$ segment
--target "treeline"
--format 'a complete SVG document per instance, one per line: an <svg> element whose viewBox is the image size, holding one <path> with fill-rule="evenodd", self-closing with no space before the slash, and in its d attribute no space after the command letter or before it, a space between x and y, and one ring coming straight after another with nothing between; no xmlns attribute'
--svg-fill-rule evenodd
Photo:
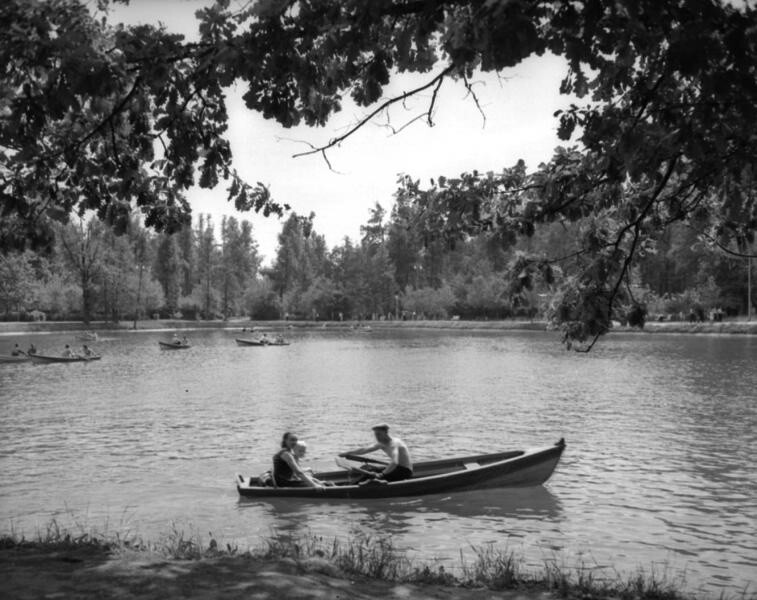
<svg viewBox="0 0 757 600"><path fill-rule="evenodd" d="M461 240L426 234L418 228L417 208L398 194L390 215L378 203L371 211L358 240L347 239L330 250L323 236L315 232L313 218L291 214L282 224L276 254L270 266L262 267L251 223L227 217L216 227L208 215L200 215L193 226L171 235L149 233L135 218L120 236L97 220L57 227L54 245L47 254L7 254L0 257L0 308L4 319L100 319L115 321L148 318L218 319L241 316L264 320L285 318L317 320L447 318L454 316L466 319L539 318L549 317L551 303L567 280L579 271L582 254L576 246L582 224L550 224L513 243L491 234ZM651 318L701 318L718 307L731 316L746 312L747 261L710 248L690 228L673 225L647 250L634 268L627 294L636 310L642 305ZM537 271L524 266L538 260Z"/></svg>
<svg viewBox="0 0 757 600"><path fill-rule="evenodd" d="M174 235L155 234L145 229L138 219L131 219L123 235L118 235L97 219L56 227L54 244L46 254L28 252L0 255L0 303L5 319L78 319L88 322L92 319L115 321L155 317L168 318L218 318L245 313L244 298L258 275L259 259L251 224L231 217L223 219L219 227L220 241L210 216L200 215L195 227L188 227Z"/></svg>

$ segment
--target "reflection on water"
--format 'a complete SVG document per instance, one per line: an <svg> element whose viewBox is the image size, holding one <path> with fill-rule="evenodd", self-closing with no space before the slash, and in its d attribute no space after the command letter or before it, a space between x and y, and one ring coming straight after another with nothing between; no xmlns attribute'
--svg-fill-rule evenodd
<svg viewBox="0 0 757 600"><path fill-rule="evenodd" d="M524 521L532 519L557 521L560 514L560 502L547 488L539 486L532 488L485 490L477 492L464 492L452 495L436 495L407 499L355 501L344 501L332 503L305 502L284 498L263 502L249 498L239 498L239 511L258 510L267 517L277 530L292 531L314 531L313 523L318 521L317 515L347 514L362 525L366 533L377 535L390 534L400 536L409 533L408 516L414 514L432 515L436 518L450 521L470 519L486 520L509 519Z"/></svg>
<svg viewBox="0 0 757 600"><path fill-rule="evenodd" d="M751 454L757 445L757 339L749 337L613 335L587 356L563 351L553 335L534 333L485 334L421 332L356 334L328 331L296 334L293 346L278 348L237 348L230 332L195 332L191 350L159 352L156 333L119 333L97 344L104 357L100 363L71 365L0 365L0 516L5 525L33 531L36 524L69 512L91 525L124 519L144 536L163 534L174 519L231 541L252 544L274 531L344 537L352 534L391 535L395 545L420 558L456 561L459 549L488 543L505 544L535 566L557 553L566 564L594 563L629 572L640 566L667 563L674 571L685 570L691 590L732 592L754 582L757 569L757 468ZM314 468L333 468L333 455L369 440L371 423L388 419L411 446L416 460L549 444L564 436L569 445L548 487L386 501L321 503L241 501L232 485L235 471L256 474L267 468L281 432L295 429L308 443ZM71 340L62 335L44 335L33 340L40 349L54 349ZM0 353L29 338L0 338Z"/></svg>

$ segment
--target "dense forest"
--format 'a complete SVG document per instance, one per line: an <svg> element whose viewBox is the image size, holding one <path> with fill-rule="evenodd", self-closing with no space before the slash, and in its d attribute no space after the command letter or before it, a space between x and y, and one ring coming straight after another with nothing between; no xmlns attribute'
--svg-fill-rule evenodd
<svg viewBox="0 0 757 600"><path fill-rule="evenodd" d="M450 240L426 236L418 226L418 208L399 190L390 214L377 204L371 211L357 241L347 238L331 250L316 229L313 214L306 218L292 213L283 221L276 252L269 265L263 267L251 223L226 216L219 225L202 213L192 225L172 235L150 231L135 216L120 236L96 218L56 227L54 242L47 253L7 252L0 257L0 318L7 320L60 319L123 321L150 318L219 319L225 318L341 320L354 319L439 319L457 317L465 319L554 318L554 308L569 279L582 271L577 243L584 235L582 223L544 225L513 246L493 235ZM681 225L667 229L653 247L649 247L632 270L624 317L639 325L645 318L666 319L705 318L718 308L730 316L746 313L748 260L729 255L706 244L693 230ZM536 271L525 263L534 255L560 257L553 262L545 261Z"/></svg>

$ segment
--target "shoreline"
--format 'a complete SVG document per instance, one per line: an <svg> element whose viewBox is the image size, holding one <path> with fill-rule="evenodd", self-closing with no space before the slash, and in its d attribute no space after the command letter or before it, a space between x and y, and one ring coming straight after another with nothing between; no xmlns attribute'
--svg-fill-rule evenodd
<svg viewBox="0 0 757 600"><path fill-rule="evenodd" d="M260 330L272 331L293 330L352 330L358 322L352 321L262 321L245 319L200 321L162 319L138 321L136 331L131 322L124 321L118 324L101 321L92 322L88 325L74 321L0 322L0 336L9 336L35 334L80 333L85 331L106 332L168 332L177 330L192 331L209 329L216 330L238 330L253 327ZM411 321L364 321L357 326L378 331L405 330L425 330L490 332L503 331L551 331L547 321L529 321L507 320L496 321L452 320L415 320ZM609 332L645 334L709 334L734 335L757 335L757 321L690 322L648 322L643 329L620 326L613 329Z"/></svg>
<svg viewBox="0 0 757 600"><path fill-rule="evenodd" d="M462 563L457 575L436 564L416 563L392 546L390 538L354 538L342 543L313 536L265 538L258 550L245 550L175 530L156 544L127 536L69 532L53 521L36 539L28 540L16 534L0 535L0 574L8 597L147 598L185 597L199 600L249 598L402 598L408 600L483 600L487 599L530 600L581 599L604 600L701 600L711 597L685 590L684 579L674 580L654 570L640 569L625 579L611 569L597 572L582 565L573 569L550 562L536 572L523 566L523 559L509 551L488 546L476 549L476 557L471 563ZM720 599L757 600L745 590L740 596L721 594Z"/></svg>

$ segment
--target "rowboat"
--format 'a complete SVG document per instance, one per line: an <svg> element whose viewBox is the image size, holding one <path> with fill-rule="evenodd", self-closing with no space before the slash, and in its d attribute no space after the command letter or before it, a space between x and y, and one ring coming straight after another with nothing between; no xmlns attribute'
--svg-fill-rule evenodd
<svg viewBox="0 0 757 600"><path fill-rule="evenodd" d="M87 356L71 356L69 357L34 354L29 356L33 363L39 364L62 363L87 362L95 361L101 359L101 356L97 355Z"/></svg>
<svg viewBox="0 0 757 600"><path fill-rule="evenodd" d="M270 487L262 485L259 479L236 475L237 492L244 497L260 498L291 497L325 499L361 499L403 497L497 488L538 486L544 483L554 471L565 448L565 443L563 438L554 445L540 448L420 462L415 464L413 479L389 483L372 480L362 483L357 483L362 474L354 470L347 470L316 473L315 477L327 484L323 488L301 487ZM378 462L355 457L350 458L367 462Z"/></svg>
<svg viewBox="0 0 757 600"><path fill-rule="evenodd" d="M267 344L267 345L272 346L286 346L290 345L290 342L282 341L272 341Z"/></svg>
<svg viewBox="0 0 757 600"><path fill-rule="evenodd" d="M179 349L187 349L191 347L189 343L175 342L170 342L158 341L159 345L162 349L178 350Z"/></svg>
<svg viewBox="0 0 757 600"><path fill-rule="evenodd" d="M242 346L264 346L269 345L269 342L261 340L251 340L247 339L235 338L237 345Z"/></svg>
<svg viewBox="0 0 757 600"><path fill-rule="evenodd" d="M16 356L0 355L0 364L5 363L19 363L28 362L30 359L30 357L25 355Z"/></svg>
<svg viewBox="0 0 757 600"><path fill-rule="evenodd" d="M95 342L99 340L98 334L93 332L85 332L76 336L76 339L80 341L86 341Z"/></svg>

